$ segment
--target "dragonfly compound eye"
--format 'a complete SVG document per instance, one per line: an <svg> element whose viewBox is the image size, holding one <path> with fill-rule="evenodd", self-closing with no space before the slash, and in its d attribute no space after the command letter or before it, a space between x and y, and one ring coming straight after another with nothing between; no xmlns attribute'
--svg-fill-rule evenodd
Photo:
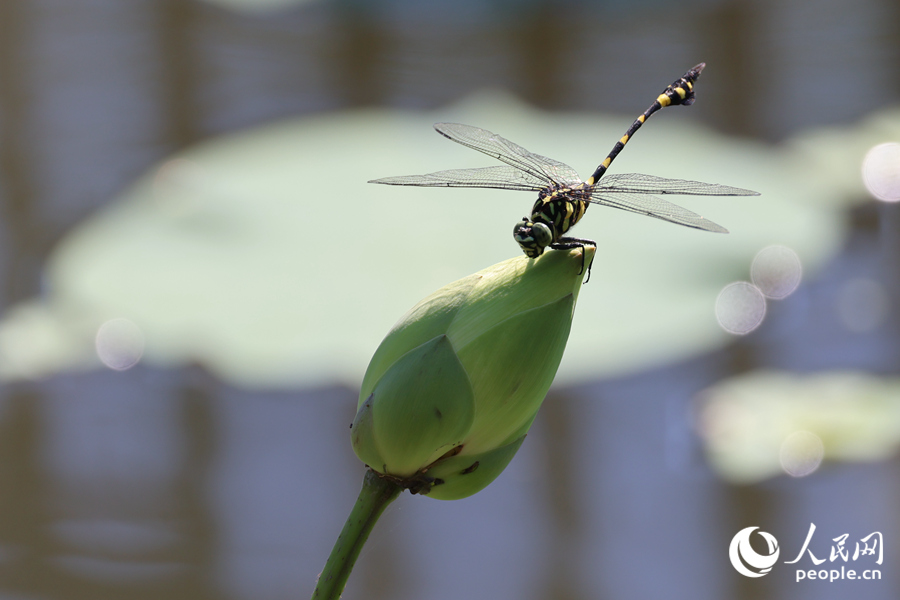
<svg viewBox="0 0 900 600"><path fill-rule="evenodd" d="M520 246L525 254L530 258L535 258L541 255L546 247L552 243L553 236L551 231L546 224L538 222L530 222L527 217L522 219L514 228L514 237L516 241Z"/></svg>
<svg viewBox="0 0 900 600"><path fill-rule="evenodd" d="M537 244L543 248L551 244L553 240L553 233L545 223L537 222L532 225L532 234Z"/></svg>

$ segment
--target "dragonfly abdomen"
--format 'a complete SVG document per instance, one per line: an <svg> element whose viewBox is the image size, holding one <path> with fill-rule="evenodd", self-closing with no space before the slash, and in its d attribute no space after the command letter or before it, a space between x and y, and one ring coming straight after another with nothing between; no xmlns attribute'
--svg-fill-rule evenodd
<svg viewBox="0 0 900 600"><path fill-rule="evenodd" d="M591 176L586 180L589 185L596 184L609 167L612 162L626 145L636 131L657 111L671 105L691 105L695 99L695 94L693 88L694 84L702 71L705 67L705 63L700 63L688 71L680 78L671 84L658 96L656 100L643 114L638 117Z"/></svg>

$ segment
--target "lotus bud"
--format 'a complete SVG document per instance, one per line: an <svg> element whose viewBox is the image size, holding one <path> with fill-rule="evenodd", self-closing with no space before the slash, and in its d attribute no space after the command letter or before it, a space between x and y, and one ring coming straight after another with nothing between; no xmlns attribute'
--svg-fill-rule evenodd
<svg viewBox="0 0 900 600"><path fill-rule="evenodd" d="M549 252L534 260L520 255L444 287L415 305L390 331L373 356L362 383L357 414L351 427L354 452L372 469L411 490L438 499L457 499L477 493L495 479L511 461L530 427L558 369L569 334L575 303L587 265L592 260L595 248Z"/></svg>

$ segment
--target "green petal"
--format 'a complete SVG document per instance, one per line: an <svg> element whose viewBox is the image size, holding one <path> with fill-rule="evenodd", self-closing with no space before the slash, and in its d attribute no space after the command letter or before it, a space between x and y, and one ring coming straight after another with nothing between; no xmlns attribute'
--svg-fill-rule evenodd
<svg viewBox="0 0 900 600"><path fill-rule="evenodd" d="M374 438L374 429L372 403L373 395L360 407L351 426L351 443L355 453L364 463L379 472L384 473L386 466Z"/></svg>
<svg viewBox="0 0 900 600"><path fill-rule="evenodd" d="M371 396L372 410L372 436L383 465L369 464L372 468L399 477L410 477L462 442L469 430L474 417L474 396L470 382L447 337L440 335L404 355L387 370L375 386Z"/></svg>
<svg viewBox="0 0 900 600"><path fill-rule="evenodd" d="M471 289L479 282L479 274L474 274L442 288L419 303L398 321L379 346L370 362L362 383L358 406L362 405L378 381L391 366L402 356L411 350L438 336L446 333L449 326L460 308L466 301Z"/></svg>
<svg viewBox="0 0 900 600"><path fill-rule="evenodd" d="M554 302L563 297L571 295L576 299L584 276L582 255L580 251L555 251L546 253L537 259L528 259L522 256L499 263L478 273L479 279L469 292L467 300L451 323L447 333L457 348L463 348L487 329L519 313ZM587 247L584 266L589 264L594 254L594 248Z"/></svg>
<svg viewBox="0 0 900 600"><path fill-rule="evenodd" d="M507 466L525 439L523 434L512 443L477 455L459 455L442 460L428 470L426 474L442 481L427 492L428 497L443 500L455 500L475 494L491 483Z"/></svg>
<svg viewBox="0 0 900 600"><path fill-rule="evenodd" d="M511 435L533 419L545 397L559 366L569 334L575 298L570 294L548 305L517 314L485 332L457 353L471 380L476 400L476 417L466 442L465 453L478 452L507 443Z"/></svg>

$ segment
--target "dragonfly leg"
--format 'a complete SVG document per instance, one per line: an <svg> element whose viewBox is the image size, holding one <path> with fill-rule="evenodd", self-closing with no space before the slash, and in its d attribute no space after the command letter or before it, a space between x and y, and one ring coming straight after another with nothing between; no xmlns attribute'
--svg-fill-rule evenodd
<svg viewBox="0 0 900 600"><path fill-rule="evenodd" d="M584 249L587 244L596 248L596 242L592 240L579 238L567 237L562 237L555 243L550 245L551 248L555 250L564 250L577 248L581 248L582 252L582 267L580 273L584 271L585 267L584 262L585 251ZM583 283L586 284L590 278L591 269L594 257L592 256L591 263L587 267L587 275Z"/></svg>

